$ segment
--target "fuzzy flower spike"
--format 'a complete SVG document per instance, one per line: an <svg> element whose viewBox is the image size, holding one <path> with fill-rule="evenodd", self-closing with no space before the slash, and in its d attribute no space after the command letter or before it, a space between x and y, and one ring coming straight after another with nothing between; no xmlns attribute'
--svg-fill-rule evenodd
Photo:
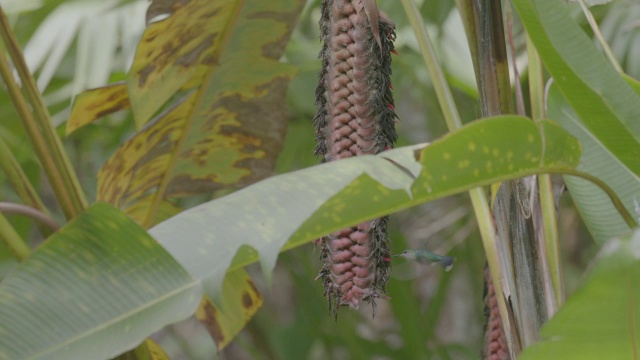
<svg viewBox="0 0 640 360"><path fill-rule="evenodd" d="M315 152L325 162L356 156L379 153L393 147L397 137L395 129L396 117L390 79L391 73L391 54L394 50L395 26L388 16L376 8L374 0L323 0L320 24L323 47L321 52L322 68L316 93L316 105L318 110L314 119L317 144ZM371 302L375 310L375 298L385 298L385 284L390 274L389 258L390 254L387 230L387 216L336 232L321 239L321 256L323 266L318 277L322 279L330 307L336 317L341 304L357 308L363 300Z"/></svg>

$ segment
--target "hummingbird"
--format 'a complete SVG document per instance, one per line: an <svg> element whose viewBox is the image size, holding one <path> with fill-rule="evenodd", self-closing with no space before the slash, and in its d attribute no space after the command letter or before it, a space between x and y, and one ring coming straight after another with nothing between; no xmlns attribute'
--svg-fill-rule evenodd
<svg viewBox="0 0 640 360"><path fill-rule="evenodd" d="M394 257L398 256L403 257L409 260L422 264L427 264L431 265L435 263L439 264L443 267L446 272L452 269L455 258L453 257L445 256L437 254L425 249L419 249L417 250L404 250L401 254L393 255Z"/></svg>

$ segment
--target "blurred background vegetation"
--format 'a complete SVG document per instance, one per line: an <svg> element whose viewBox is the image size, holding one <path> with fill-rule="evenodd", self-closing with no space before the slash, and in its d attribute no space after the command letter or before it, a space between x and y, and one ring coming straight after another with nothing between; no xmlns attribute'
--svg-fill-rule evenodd
<svg viewBox="0 0 640 360"><path fill-rule="evenodd" d="M458 258L454 269L447 273L436 267L423 267L396 259L387 292L392 301L379 301L375 318L366 304L358 312L343 308L336 322L324 301L322 284L314 279L320 267L319 250L310 245L281 254L271 290L267 287L257 266L248 268L266 300L262 308L234 343L217 356L226 359L335 359L394 358L475 359L479 357L483 332L483 282L484 252L466 193L391 215L392 252L421 247ZM81 91L123 79L132 61L136 44L142 33L148 1L88 0L71 1L51 0L0 0L25 51L25 55L62 136L73 97ZM378 5L397 23L397 55L393 59L393 84L398 117L399 145L429 142L446 132L446 127L413 34L400 3L389 0L381 0ZM312 153L315 143L311 120L315 112L314 97L320 63L317 57L320 47L318 25L320 0L309 0L282 60L296 65L300 69L289 89L289 127L285 145L276 167L279 174L319 163ZM467 122L479 117L474 75L463 27L453 0L416 0L438 50L463 120ZM124 111L82 128L65 139L67 150L90 200L95 200L96 174L118 145L134 133L131 113ZM619 0L591 8L626 73L640 79L640 3L632 0ZM569 295L597 250L567 195L562 198L560 209L560 228L565 281ZM23 141L23 130L4 88L0 88L0 134L10 146L34 184L38 184L49 209L55 209L55 202L32 151ZM216 348L207 332L197 321L191 319L167 328L153 336L173 359L210 359ZM18 230L35 244L44 240L28 219L9 217ZM17 264L0 243L0 279ZM0 172L0 201L20 202ZM515 18L514 37L518 49L525 47L522 27ZM221 194L208 194L203 197L182 200L184 207ZM590 31L577 5L574 13L586 31ZM516 54L517 64L522 69L526 68L526 54ZM63 219L59 209L53 216Z"/></svg>

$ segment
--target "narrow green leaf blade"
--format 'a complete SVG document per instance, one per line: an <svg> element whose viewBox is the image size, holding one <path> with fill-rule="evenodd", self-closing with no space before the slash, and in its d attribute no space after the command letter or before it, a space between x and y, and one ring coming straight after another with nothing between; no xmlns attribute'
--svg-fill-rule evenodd
<svg viewBox="0 0 640 360"><path fill-rule="evenodd" d="M636 229L632 234L619 239L613 239L604 246L600 253L596 263L584 283L559 311L541 330L542 341L526 349L519 359L526 360L549 359L574 359L578 360L603 359L636 359L640 351L640 289L637 285L640 281L640 230Z"/></svg>
<svg viewBox="0 0 640 360"><path fill-rule="evenodd" d="M184 319L194 312L200 300L201 287L163 248L132 220L110 205L99 203L94 205L52 236L0 284L0 359L98 359L111 358L141 343L150 334L168 324Z"/></svg>

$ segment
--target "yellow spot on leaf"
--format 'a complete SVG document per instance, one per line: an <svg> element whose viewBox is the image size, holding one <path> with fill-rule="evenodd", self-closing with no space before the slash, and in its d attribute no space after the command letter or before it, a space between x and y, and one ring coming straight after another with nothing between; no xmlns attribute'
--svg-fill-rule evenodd
<svg viewBox="0 0 640 360"><path fill-rule="evenodd" d="M470 164L470 161L467 159L463 160L460 160L458 163L458 168L461 169L467 168Z"/></svg>
<svg viewBox="0 0 640 360"><path fill-rule="evenodd" d="M487 161L485 165L486 169L489 173L493 172L493 163L491 161Z"/></svg>
<svg viewBox="0 0 640 360"><path fill-rule="evenodd" d="M476 148L476 144L473 142L469 142L468 144L468 148L471 152L475 152Z"/></svg>

